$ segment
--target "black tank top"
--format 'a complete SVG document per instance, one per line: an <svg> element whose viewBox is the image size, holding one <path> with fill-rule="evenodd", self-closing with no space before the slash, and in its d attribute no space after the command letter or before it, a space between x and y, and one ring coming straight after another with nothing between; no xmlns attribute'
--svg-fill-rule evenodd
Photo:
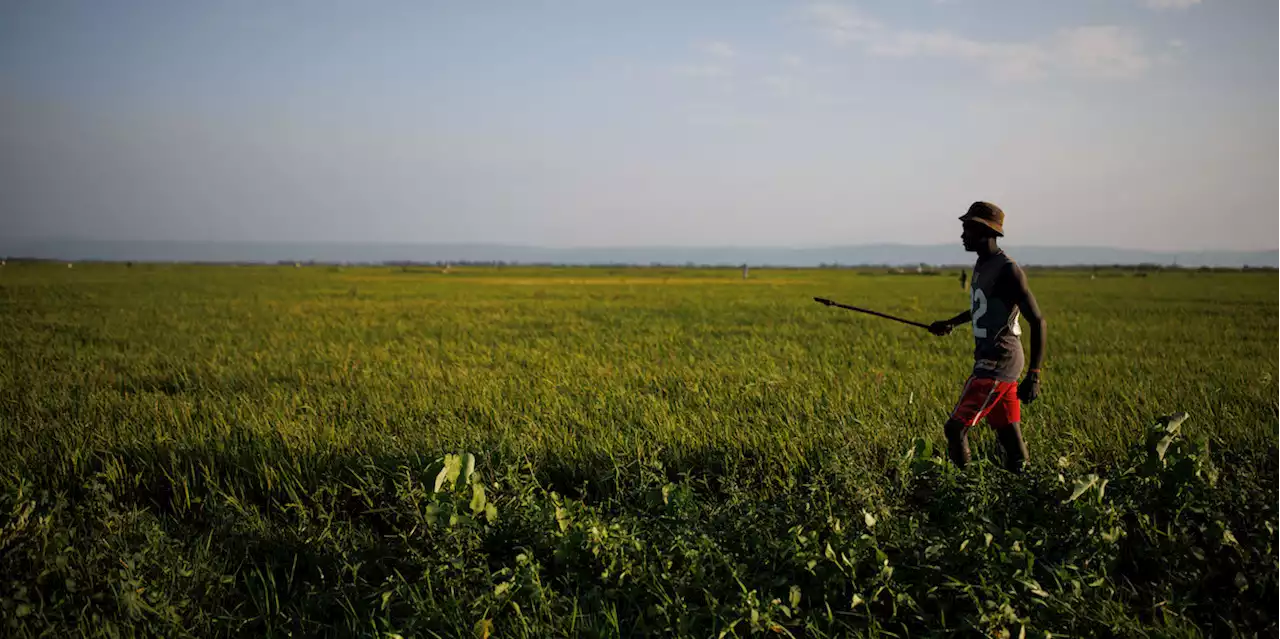
<svg viewBox="0 0 1280 639"><path fill-rule="evenodd" d="M1017 381L1024 365L1024 354L1020 340L1019 311L1013 300L1011 283L1018 265L1000 250L991 255L978 260L973 271L970 290L972 325L975 342L975 363L973 375L982 378L992 378L1002 381Z"/></svg>

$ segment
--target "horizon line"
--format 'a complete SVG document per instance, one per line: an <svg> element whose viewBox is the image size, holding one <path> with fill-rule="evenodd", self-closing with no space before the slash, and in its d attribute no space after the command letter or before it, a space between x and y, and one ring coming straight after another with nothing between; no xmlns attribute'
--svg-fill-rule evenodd
<svg viewBox="0 0 1280 639"><path fill-rule="evenodd" d="M290 245L331 245L473 247L536 249L558 251L676 249L682 250L701 249L723 250L728 249L783 250L799 251L873 247L923 247L927 248L948 247L960 247L960 242L914 243L886 241L875 241L858 243L793 245L777 244L638 244L564 245L483 241L331 240L257 239L131 239L113 238L107 239L61 236L10 238L3 241L8 243L43 242L77 242L110 244L127 243L153 244L180 243L265 245L273 244ZM1220 253L1247 253L1280 252L1280 247L1247 249L1231 248L1195 248L1161 249L1102 244L1020 244L1004 238L1002 242L1024 249L1097 249L1169 254Z"/></svg>

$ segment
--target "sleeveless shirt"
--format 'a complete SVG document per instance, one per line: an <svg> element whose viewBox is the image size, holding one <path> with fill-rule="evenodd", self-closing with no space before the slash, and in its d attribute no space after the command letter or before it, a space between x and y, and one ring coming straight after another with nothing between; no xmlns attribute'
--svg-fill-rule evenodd
<svg viewBox="0 0 1280 639"><path fill-rule="evenodd" d="M1020 338L1019 311L1013 299L1012 279L1019 266L1001 250L985 258L979 258L974 267L970 289L972 326L975 342L975 363L973 375L980 378L993 378L999 381L1016 382L1024 365L1024 355Z"/></svg>

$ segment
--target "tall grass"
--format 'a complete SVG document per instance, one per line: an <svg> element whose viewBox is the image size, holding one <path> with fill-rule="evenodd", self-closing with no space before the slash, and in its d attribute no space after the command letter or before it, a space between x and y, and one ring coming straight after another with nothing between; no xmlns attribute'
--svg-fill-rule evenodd
<svg viewBox="0 0 1280 639"><path fill-rule="evenodd" d="M880 275L841 271L704 270L311 268L89 265L72 270L12 262L0 270L0 433L1 608L11 631L189 635L613 636L750 634L754 630L821 636L867 633L1167 633L1274 632L1277 385L1275 274L1161 273L1143 277L1032 272L1031 283L1050 322L1042 400L1023 409L1033 468L1019 479L993 469L991 437L977 433L978 464L960 474L940 462L941 427L970 368L972 343L813 304L817 294L927 321L954 315L968 300L954 277ZM1149 428L1184 410L1172 456L1153 465ZM474 452L477 473L436 490L446 452Z"/></svg>

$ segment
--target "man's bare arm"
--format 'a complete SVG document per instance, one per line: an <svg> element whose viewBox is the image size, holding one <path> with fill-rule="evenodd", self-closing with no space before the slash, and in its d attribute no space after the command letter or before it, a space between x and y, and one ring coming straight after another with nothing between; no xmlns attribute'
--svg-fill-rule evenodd
<svg viewBox="0 0 1280 639"><path fill-rule="evenodd" d="M1027 321L1030 329L1030 357L1027 368L1032 371L1039 371L1043 359L1046 342L1046 322L1030 289L1023 271L1018 268L1012 268L1010 283L1013 300Z"/></svg>
<svg viewBox="0 0 1280 639"><path fill-rule="evenodd" d="M1040 391L1040 377L1039 370L1043 359L1046 339L1046 322L1026 281L1025 273L1019 268L1011 266L1010 271L1012 275L1008 280L1011 297L1027 320L1030 327L1031 350L1028 370L1018 388L1017 396L1022 402L1030 403L1036 400Z"/></svg>

